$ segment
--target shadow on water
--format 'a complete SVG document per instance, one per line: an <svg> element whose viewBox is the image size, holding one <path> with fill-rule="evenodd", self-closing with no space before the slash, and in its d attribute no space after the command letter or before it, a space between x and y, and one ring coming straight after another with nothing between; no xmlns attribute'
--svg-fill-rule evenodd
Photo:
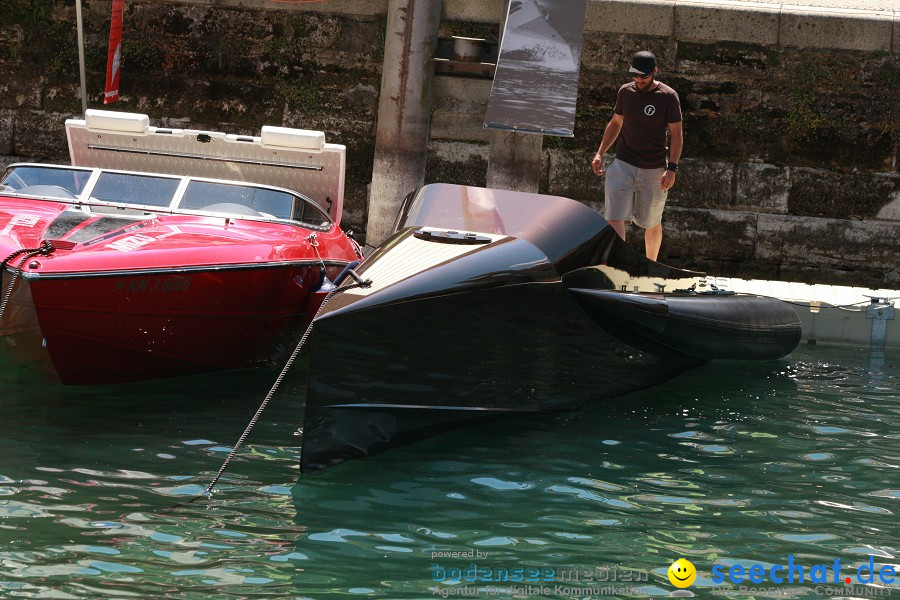
<svg viewBox="0 0 900 600"><path fill-rule="evenodd" d="M276 370L258 369L239 370L198 376L106 386L64 386L50 382L31 372L0 363L0 386L3 390L0 407L15 414L30 413L32 417L73 428L84 427L96 431L103 428L117 429L134 427L148 418L155 423L200 421L205 417L214 422L229 420L254 407L262 400L277 374ZM287 399L296 406L301 399L305 376L305 364L298 364L294 374L286 379L277 396L278 401ZM159 417L166 414L173 415L168 419Z"/></svg>
<svg viewBox="0 0 900 600"><path fill-rule="evenodd" d="M449 432L411 445L392 450L362 461L351 461L334 467L318 477L328 478L328 473L345 469L358 470L361 476L377 477L383 467L405 469L428 463L429 459L440 461L452 456L454 460L478 462L486 450L492 460L506 461L529 460L542 456L558 456L571 448L580 454L582 446L612 436L638 438L646 429L673 426L689 416L695 419L712 419L722 415L737 419L741 410L752 413L753 406L744 401L760 397L787 398L798 389L786 361L752 362L722 361L700 366L665 383L622 396L591 402L574 411L523 416ZM508 439L528 440L527 444L507 443Z"/></svg>
<svg viewBox="0 0 900 600"><path fill-rule="evenodd" d="M0 410L4 415L0 448L16 460L6 460L0 472L8 478L17 479L38 468L72 468L128 477L131 471L142 472L165 466L169 477L183 478L188 483L171 495L188 499L192 490L203 491L269 390L277 374L274 370L249 370L111 386L63 386L49 382L25 370L2 365L0 369ZM301 418L306 365L303 361L286 379L248 439L246 453L251 456L258 442L272 442L288 447L300 441L295 434ZM221 487L227 487L227 475Z"/></svg>
<svg viewBox="0 0 900 600"><path fill-rule="evenodd" d="M867 351L803 347L785 360L757 363L723 361L708 364L655 387L565 413L520 418L447 433L364 460L350 461L319 474L301 477L292 489L297 525L308 531L297 539L295 550L309 559L307 570L295 574L294 585L323 591L347 589L346 581L357 581L360 593L377 590L392 597L423 597L433 585L437 567L468 567L474 560L442 557L433 553L478 550L485 553L479 564L512 568L526 566L595 570L616 565L649 573L655 593L666 596L665 568L681 555L695 562L701 574L696 587L712 586L708 576L713 560L774 562L793 554L808 562L858 561L872 551L887 557L900 550L900 540L884 533L892 530L893 500L900 496L892 473L900 461L896 444L900 413L896 356L889 356L882 368L870 368ZM882 532L875 551L866 529ZM814 597L810 591L784 597Z"/></svg>

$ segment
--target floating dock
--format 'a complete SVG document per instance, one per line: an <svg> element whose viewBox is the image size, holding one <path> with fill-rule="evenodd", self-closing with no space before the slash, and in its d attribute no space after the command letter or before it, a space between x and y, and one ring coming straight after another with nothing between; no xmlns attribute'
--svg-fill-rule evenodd
<svg viewBox="0 0 900 600"><path fill-rule="evenodd" d="M711 280L716 286L739 293L744 293L778 298L793 305L802 323L802 340L811 343L819 342L849 344L863 346L870 345L873 349L889 347L900 348L900 319L895 319L894 303L900 298L900 290L894 290L826 285L814 285L792 282L717 278Z"/></svg>
<svg viewBox="0 0 900 600"><path fill-rule="evenodd" d="M692 285L697 293L719 293L726 291L778 298L792 305L800 318L802 326L802 341L868 346L875 350L900 347L900 317L895 318L895 305L900 299L900 290L876 289L803 283L722 277L702 277L694 280L684 280L686 288ZM633 277L622 271L599 265L599 270L609 277L618 290L640 292L672 292L672 281L654 277Z"/></svg>

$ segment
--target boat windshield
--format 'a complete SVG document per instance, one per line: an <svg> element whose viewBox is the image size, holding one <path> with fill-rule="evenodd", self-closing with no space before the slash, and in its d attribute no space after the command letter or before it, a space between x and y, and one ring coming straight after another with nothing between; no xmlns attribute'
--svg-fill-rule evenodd
<svg viewBox="0 0 900 600"><path fill-rule="evenodd" d="M0 177L0 193L74 202L89 206L93 210L103 211L104 206L126 207L140 211L211 214L263 220L282 220L297 221L307 226L322 228L330 227L331 220L326 211L306 196L286 189L248 183L165 175L49 165L19 164L8 167Z"/></svg>
<svg viewBox="0 0 900 600"><path fill-rule="evenodd" d="M239 185L202 181L191 181L188 185L180 206L185 209L202 210L217 212L233 212L254 213L271 218L291 219L294 214L294 197L286 192L263 188L249 188Z"/></svg>
<svg viewBox="0 0 900 600"><path fill-rule="evenodd" d="M89 180L92 173L90 169L54 168L43 166L21 165L8 168L0 179L0 192L12 192L63 199L74 199L82 193Z"/></svg>
<svg viewBox="0 0 900 600"><path fill-rule="evenodd" d="M137 174L110 172L101 172L96 184L91 188L90 199L109 203L157 207L169 207L180 183L178 179Z"/></svg>

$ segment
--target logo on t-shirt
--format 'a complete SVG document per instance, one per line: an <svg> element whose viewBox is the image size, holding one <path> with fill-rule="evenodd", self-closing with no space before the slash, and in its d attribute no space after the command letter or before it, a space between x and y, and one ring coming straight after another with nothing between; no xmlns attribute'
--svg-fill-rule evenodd
<svg viewBox="0 0 900 600"><path fill-rule="evenodd" d="M644 109L644 113L648 116L652 116L655 112L656 110L655 106L651 105L647 105Z"/></svg>

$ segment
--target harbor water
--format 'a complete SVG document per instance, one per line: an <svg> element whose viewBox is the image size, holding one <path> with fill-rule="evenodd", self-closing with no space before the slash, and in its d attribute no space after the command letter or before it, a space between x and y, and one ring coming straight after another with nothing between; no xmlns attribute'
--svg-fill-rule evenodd
<svg viewBox="0 0 900 600"><path fill-rule="evenodd" d="M786 598L863 597L900 593L900 575L894 583L856 581L859 566L900 568L900 352L874 357L865 349L803 345L784 360L758 363L715 361L664 384L569 413L528 417L456 431L307 476L297 468L305 362L298 363L211 496L193 500L207 486L272 383L275 372L251 371L125 386L65 388L46 383L24 370L2 367L0 383L0 598L198 598L667 597L675 590L665 573L674 560L686 557L699 573L690 589L697 597ZM732 565L763 565L765 583L715 582L714 566L727 574ZM806 581L776 584L768 577L772 566L790 562L805 567ZM827 566L827 584L810 580L813 565ZM831 571L837 559L843 568L837 584Z"/></svg>

